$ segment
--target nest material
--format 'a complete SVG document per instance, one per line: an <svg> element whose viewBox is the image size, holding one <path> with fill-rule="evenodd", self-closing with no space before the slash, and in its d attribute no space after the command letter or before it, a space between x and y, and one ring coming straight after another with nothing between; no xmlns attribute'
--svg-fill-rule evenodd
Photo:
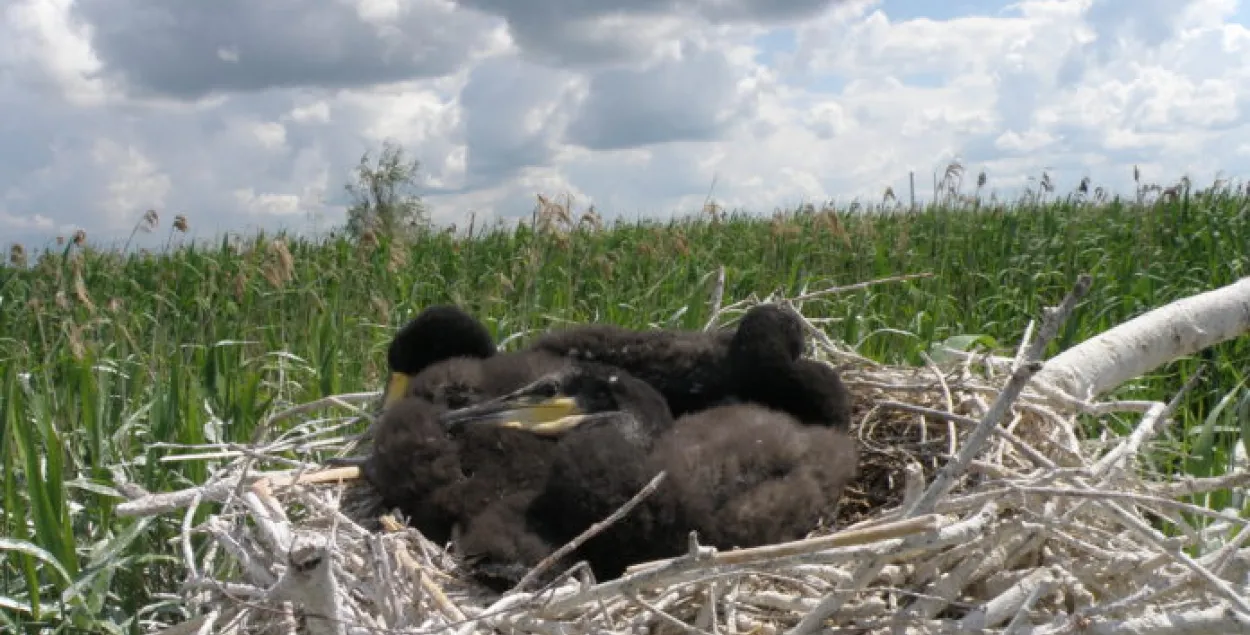
<svg viewBox="0 0 1250 635"><path fill-rule="evenodd" d="M155 515L185 508L182 545L188 579L181 591L187 620L167 632L276 633L796 633L1250 633L1248 521L1182 501L1191 495L1245 486L1250 477L1245 471L1217 478L1176 480L1147 473L1133 463L1170 414L1168 404L1135 402L1081 403L1033 385L1021 390L1029 375L1016 360L948 351L950 360L920 368L883 367L858 358L842 372L858 400L854 428L863 446L860 478L847 492L837 518L802 541L720 553L691 543L691 552L592 586L575 572L550 588L495 595L469 580L448 551L388 516L371 532L378 501L363 484L292 484L292 472L255 472L256 464L300 448L335 449L349 444L326 419L311 420L272 443L243 451L199 489L139 497L118 507L126 515ZM1078 440L1076 417L1123 417L1127 412L1140 418L1134 434L1106 442ZM195 507L210 500L221 504L199 527L189 525ZM854 358L822 338L813 343L829 357ZM369 393L332 399L340 403L372 399ZM296 410L303 415L325 405L319 402ZM206 538L194 549L192 536ZM317 470L310 462L297 471Z"/></svg>

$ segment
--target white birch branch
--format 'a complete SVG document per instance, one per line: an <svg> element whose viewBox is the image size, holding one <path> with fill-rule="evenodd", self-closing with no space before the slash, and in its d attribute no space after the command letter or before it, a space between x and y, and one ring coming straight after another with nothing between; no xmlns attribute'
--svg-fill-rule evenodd
<svg viewBox="0 0 1250 635"><path fill-rule="evenodd" d="M1123 323L1066 350L1049 360L1033 380L1051 384L1080 399L1094 398L1177 358L1192 354L1250 331L1250 276L1226 286L1175 301Z"/></svg>

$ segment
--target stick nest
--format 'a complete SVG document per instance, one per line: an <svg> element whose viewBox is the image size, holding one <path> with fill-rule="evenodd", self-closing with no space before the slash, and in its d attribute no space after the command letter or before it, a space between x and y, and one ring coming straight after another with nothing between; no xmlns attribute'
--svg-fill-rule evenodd
<svg viewBox="0 0 1250 635"><path fill-rule="evenodd" d="M347 452L351 442L340 432L356 418L311 418L329 404L369 403L374 394L342 396L293 410L304 422L267 444L197 455L219 463L210 483L182 492L138 495L118 508L128 515L182 514L186 581L180 592L185 619L167 632L274 633L815 633L1103 632L1128 633L1250 632L1250 612L1246 606L1250 531L1235 512L1214 511L1182 499L1245 486L1245 471L1216 478L1178 480L1149 470L1142 451L1166 424L1171 405L1151 402L1081 402L1032 383L1012 397L1005 394L1023 364L1010 358L946 351L942 359L919 368L878 366L838 346L813 329L812 355L838 363L857 400L853 429L863 446L860 476L844 497L839 514L802 541L720 553L692 542L690 552L593 586L582 576L570 574L549 588L494 595L471 581L457 566L453 548L435 545L383 512L371 488L361 483L290 484L295 474L319 470L316 462L289 459L309 450ZM1104 429L1113 421L1136 426L1132 435L1087 440L1080 431ZM980 425L989 435L961 467L955 459ZM946 471L949 480L929 508L910 510ZM203 523L191 525L193 510L209 500L218 504Z"/></svg>

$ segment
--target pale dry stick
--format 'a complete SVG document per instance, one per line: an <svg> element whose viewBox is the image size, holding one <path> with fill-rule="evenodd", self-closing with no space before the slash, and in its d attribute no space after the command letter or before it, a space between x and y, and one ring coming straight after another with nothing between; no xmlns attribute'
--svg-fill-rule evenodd
<svg viewBox="0 0 1250 635"><path fill-rule="evenodd" d="M977 548L982 554L980 558L965 558L952 570L946 571L936 580L929 585L924 598L918 599L899 613L901 617L931 619L947 607L962 590L993 572L1005 568L1009 559L1019 548L1032 540L1033 536L1018 525L989 533L980 542L991 543Z"/></svg>
<svg viewBox="0 0 1250 635"><path fill-rule="evenodd" d="M918 554L965 543L980 535L992 517L987 513L979 513L969 518L939 528L935 531L888 539L872 543L832 548L778 557L764 552L752 560L721 565L711 564L707 561L719 556L675 559L667 564L637 571L578 592L570 596L553 602L541 609L552 614L563 614L598 600L619 596L626 591L634 592L644 588L675 585L711 575L724 575L735 574L750 566L764 562L775 568L782 568L798 564L841 564L868 558L883 558L891 562L911 558Z"/></svg>
<svg viewBox="0 0 1250 635"><path fill-rule="evenodd" d="M704 330L710 330L719 322L721 317L729 313L744 311L749 307L760 302L756 295L753 293L745 299L723 306L719 310L709 317L708 321L705 325Z"/></svg>
<svg viewBox="0 0 1250 635"><path fill-rule="evenodd" d="M279 421L311 411L330 406L337 406L356 411L358 415L363 416L367 414L352 405L358 403L365 403L381 398L382 391L361 392L332 395L310 402L294 406L269 416L260 422L253 434L251 441L252 445L258 445L262 443L270 428Z"/></svg>
<svg viewBox="0 0 1250 635"><path fill-rule="evenodd" d="M283 431L275 438L274 443L290 443L323 437L358 424L363 415L358 414L350 415L328 416L306 420ZM321 423L334 422L327 426L321 428ZM346 440L355 440L355 435L349 435ZM340 435L339 439L344 439Z"/></svg>
<svg viewBox="0 0 1250 635"><path fill-rule="evenodd" d="M121 516L134 517L154 516L184 508L198 496L207 501L222 503L228 500L235 489L254 478L258 480L266 478L275 479L281 483L285 479L294 480L290 471L280 471L237 475L220 478L198 486L176 491L152 493L142 497L120 503L114 507L114 511ZM327 470L316 474L324 475L333 471ZM351 477L341 476L341 480L351 480ZM336 468L342 470L348 470L357 468ZM325 480L336 480L334 477Z"/></svg>
<svg viewBox="0 0 1250 635"><path fill-rule="evenodd" d="M1084 487L1079 489L1074 489L1020 485L1008 483L1006 487L1024 493L1030 493L1055 497L1066 497L1096 499L1118 499L1142 506L1152 504L1194 514L1227 521L1242 526L1250 526L1250 520L1228 515L1223 512L1200 506L1151 495Z"/></svg>
<svg viewBox="0 0 1250 635"><path fill-rule="evenodd" d="M1217 575L1223 571L1237 554L1243 545L1250 541L1250 525L1244 525L1240 531L1229 541L1214 552L1203 558L1203 560L1209 560L1212 564L1208 565Z"/></svg>
<svg viewBox="0 0 1250 635"><path fill-rule="evenodd" d="M220 545L214 541L208 541L204 555L201 561L201 569L206 572L210 572L216 570L216 559L221 549ZM203 606L203 602L190 601L188 606L198 613Z"/></svg>
<svg viewBox="0 0 1250 635"><path fill-rule="evenodd" d="M1168 540L1142 520L1112 500L1095 501L1095 504L1108 508L1122 523L1156 548L1172 557L1203 579L1243 613L1250 614L1250 602L1230 586L1228 582L1218 577L1182 550L1179 545L1169 545ZM1074 479L1077 485L1090 487L1083 479Z"/></svg>
<svg viewBox="0 0 1250 635"><path fill-rule="evenodd" d="M337 501L327 501L303 488L296 486L292 486L295 496L309 509L314 509L322 512L331 518L336 527L345 527L354 538L366 539L374 534L343 513ZM340 489L339 494L341 499L342 493Z"/></svg>
<svg viewBox="0 0 1250 635"><path fill-rule="evenodd" d="M181 526L181 548L185 566L187 567L191 577L199 577L199 572L195 562L194 553L191 542L192 524L192 519L202 499L201 495L197 494L188 507L184 515Z"/></svg>
<svg viewBox="0 0 1250 635"><path fill-rule="evenodd" d="M1115 539L1123 537L1121 535L1105 536L1097 535L1109 533L1102 530L1083 526L1073 526L1067 527L1058 519L1038 515L1035 519L1023 522L1022 526L1037 534L1045 533L1048 539L1082 551L1102 561L1118 561L1127 560L1128 556L1121 552L1113 552L1063 531L1063 529L1074 529L1087 531L1095 534L1094 539L1101 538L1107 540L1109 545L1114 545Z"/></svg>
<svg viewBox="0 0 1250 635"><path fill-rule="evenodd" d="M1193 576L1187 571L1178 575L1164 575L1158 572L1154 572L1153 568L1140 572L1129 579L1129 582L1143 578L1149 578L1146 582L1127 595L1111 601L1089 607L1079 612L1082 618L1091 619L1120 612L1133 607L1158 606L1162 599L1177 592L1188 589ZM1132 584L1126 584L1127 588L1133 588ZM1172 562L1169 557L1164 562Z"/></svg>
<svg viewBox="0 0 1250 635"><path fill-rule="evenodd" d="M220 459L234 459L242 457L255 458L253 452L246 450L219 450L212 452L177 454L162 455L157 461L161 463L173 463L195 461L210 461ZM300 461L279 457L273 457L273 461L297 468L304 464Z"/></svg>
<svg viewBox="0 0 1250 635"><path fill-rule="evenodd" d="M1040 360L1047 346L1080 300L1088 291L1093 279L1088 274L1082 274L1072 289L1056 309L1045 309L1042 326L1036 339L1027 348L1022 344L1022 355L1009 380L985 416L965 441L959 453L940 470L932 483L919 500L903 514L908 517L929 513L951 488L973 458L982 448L1031 377L1042 368L1043 364ZM815 610L803 617L799 624L789 631L789 635L807 635L818 630L822 622L841 608L847 598L833 593ZM862 588L886 563L883 558L876 558L857 569L853 589ZM987 509L995 507L992 502Z"/></svg>
<svg viewBox="0 0 1250 635"><path fill-rule="evenodd" d="M523 591L536 580L547 569L554 565L558 561L572 553L583 544L606 529L613 524L619 521L645 499L656 491L667 475L666 471L661 470L642 488L624 504L603 520L593 524L573 539L543 559L534 567L511 589L509 593Z"/></svg>
<svg viewBox="0 0 1250 635"><path fill-rule="evenodd" d="M1128 457L1135 456L1142 445L1158 434L1164 421L1171 417L1183 398L1196 384L1202 375L1201 369L1192 375L1166 405L1160 402L1153 405L1140 420L1137 426L1128 438L1101 458L1091 469L1099 484L1103 485L1115 469L1120 467Z"/></svg>
<svg viewBox="0 0 1250 635"><path fill-rule="evenodd" d="M989 502L1001 499L1010 491L1005 487L964 495L940 502L934 512L941 514L961 514L980 507ZM885 524L900 522L899 518L906 508L900 505L887 511L880 512L875 517L866 519L849 526L841 531L858 530L872 528ZM1011 501L999 501L1007 503L1008 507L1015 507Z"/></svg>
<svg viewBox="0 0 1250 635"><path fill-rule="evenodd" d="M709 302L709 314L713 316L717 316L722 306L726 279L726 273L724 265L718 266L714 285ZM708 330L711 326L710 322L704 326L704 330Z"/></svg>
<svg viewBox="0 0 1250 635"><path fill-rule="evenodd" d="M1012 586L1006 591L965 615L959 622L960 626L969 629L970 633L994 627L1014 616L1013 623L1034 603L1041 597L1038 593L1038 589L1050 587L1057 578L1054 571L1049 568L1038 568L1028 575L1019 583Z"/></svg>
<svg viewBox="0 0 1250 635"><path fill-rule="evenodd" d="M955 409L952 393L944 375L929 355L922 352L921 356L927 368L932 371L940 385L947 411L953 413ZM948 452L950 456L955 456L957 452L957 434L954 422L947 419L948 432Z"/></svg>
<svg viewBox="0 0 1250 635"><path fill-rule="evenodd" d="M628 624L627 632L647 632L643 629L648 629L648 624L651 620L652 614L651 610L645 610L639 612ZM684 599L684 595L678 590L674 590L667 593L651 604L663 610L667 611Z"/></svg>
<svg viewBox="0 0 1250 635"><path fill-rule="evenodd" d="M935 275L931 271L911 274L904 274L841 286L830 287L820 290L803 294L789 299L790 302L803 302L831 295L861 290L881 284L900 282L919 279L931 278Z"/></svg>
<svg viewBox="0 0 1250 635"><path fill-rule="evenodd" d="M686 633L697 635L711 635L713 634L685 623L667 612L642 599L635 593L626 592L625 595L629 600L650 611L662 621Z"/></svg>
<svg viewBox="0 0 1250 635"><path fill-rule="evenodd" d="M998 480L1025 480L1030 477L1015 470L1004 466L1000 464L974 459L970 464L970 471L986 475Z"/></svg>
<svg viewBox="0 0 1250 635"><path fill-rule="evenodd" d="M204 577L188 580L184 585L185 589L210 591L214 591L223 596L256 600L264 599L268 593L266 589L259 586L234 582L226 582Z"/></svg>
<svg viewBox="0 0 1250 635"><path fill-rule="evenodd" d="M524 613L512 613L500 618L500 628L491 632L534 633L536 635L569 635L570 631L566 624L540 620ZM596 633L604 633L604 635L617 635L617 631L612 630L596 629ZM623 632L618 635L625 635Z"/></svg>
<svg viewBox="0 0 1250 635"><path fill-rule="evenodd" d="M804 554L839 547L870 544L879 541L939 530L943 527L942 517L932 514L860 530L843 530L831 534L770 545L716 552L707 557L707 563L715 565L730 565L766 562L772 559ZM627 567L626 574L655 570L685 560L688 556L677 557L639 563Z"/></svg>
<svg viewBox="0 0 1250 635"><path fill-rule="evenodd" d="M362 479L362 472L358 466L341 467L325 469L314 472L289 472L267 475L255 481L252 486L253 491L264 491L271 492L275 488L284 488L299 485L308 485L356 480Z"/></svg>
<svg viewBox="0 0 1250 635"><path fill-rule="evenodd" d="M888 382L878 379L868 379L859 377L853 372L847 372L842 378L843 382L850 388L869 389L875 389L885 392L896 393L900 392L909 393L930 393L936 385L931 383L917 384L909 384ZM966 385L960 387L966 389Z"/></svg>
<svg viewBox="0 0 1250 635"><path fill-rule="evenodd" d="M233 536L229 533L227 523L219 516L212 516L206 523L205 531L228 553L232 556L239 566L254 583L263 586L272 585L276 580L266 563L260 562L261 555L253 553Z"/></svg>
<svg viewBox="0 0 1250 635"><path fill-rule="evenodd" d="M402 566L409 570L409 575L418 575L420 581L419 585L433 600L435 604L444 615L451 620L457 622L465 621L466 617L459 607L450 600L437 582L430 578L426 569L412 555L407 545L401 543L397 553ZM402 532L404 528L389 514L380 518L383 529L391 533Z"/></svg>
<svg viewBox="0 0 1250 635"><path fill-rule="evenodd" d="M335 445L342 439L329 439L309 442L302 444L289 441L275 442L260 448L255 448L237 443L213 444L209 451L195 453L171 454L160 457L159 462L209 461L216 459L236 459L235 465L239 465L238 460L244 458L287 465L295 469L306 468L309 463L280 456L273 453L297 450L314 450L321 446ZM202 449L195 446L187 446L193 449Z"/></svg>
<svg viewBox="0 0 1250 635"><path fill-rule="evenodd" d="M696 629L706 630L711 629L711 635L719 635L716 606L717 599L716 590L721 580L716 579L703 586L693 595L697 596L701 590L703 597L693 625Z"/></svg>
<svg viewBox="0 0 1250 635"><path fill-rule="evenodd" d="M526 607L534 597L530 593L519 592L514 594L505 594L492 604L477 615L467 619L464 623L447 625L447 629L453 626L461 626L454 635L470 635L476 627L480 621L503 615Z"/></svg>
<svg viewBox="0 0 1250 635"><path fill-rule="evenodd" d="M270 553L282 553L288 551L292 541L292 533L288 520L285 515L277 516L255 491L248 490L240 497L244 505L250 511L249 515L257 525L257 537L261 545L269 549Z"/></svg>
<svg viewBox="0 0 1250 635"><path fill-rule="evenodd" d="M1250 470L1240 472L1230 473L1215 477L1205 477L1179 476L1174 482L1160 483L1148 483L1145 488L1155 495L1170 498L1176 498L1208 493L1221 490L1250 487Z"/></svg>
<svg viewBox="0 0 1250 635"><path fill-rule="evenodd" d="M740 598L740 603L776 610L795 612L811 610L817 605L818 599L767 591L762 591Z"/></svg>
<svg viewBox="0 0 1250 635"><path fill-rule="evenodd" d="M1049 595L1058 584L1057 577L1052 571L1048 571L1049 575L1031 586L1028 594L1018 607L1014 615L1004 631L1003 635L1016 635L1021 632L1027 622L1029 613L1040 599ZM968 621L966 617L961 622L961 626L966 625L962 622Z"/></svg>
<svg viewBox="0 0 1250 635"><path fill-rule="evenodd" d="M1224 635L1250 634L1250 615L1238 612L1222 605L1216 605L1204 609L1170 613L1153 613L1117 621L1094 621L1082 627L1079 632L1083 635L1206 635L1217 633ZM1023 631L1027 635L1055 635L1073 632L1072 623L1050 625Z"/></svg>
<svg viewBox="0 0 1250 635"><path fill-rule="evenodd" d="M1023 399L1016 404L1020 412L1029 412L1044 418L1052 424L1050 445L1062 450L1071 460L1073 464L1084 465L1088 462L1082 458L1080 439L1073 424L1076 415L1066 416L1061 415L1048 406L1040 403L1032 403ZM1013 424L1013 429L1020 421L1016 420Z"/></svg>
<svg viewBox="0 0 1250 635"><path fill-rule="evenodd" d="M1134 604L1144 605L1157 603L1162 597L1182 589L1196 577L1194 571L1188 571L1160 583L1155 576L1137 591L1129 596L1103 606L1091 615L1108 612L1113 612ZM1204 558L1202 564L1210 569L1217 576L1231 558L1245 542L1250 541L1250 525L1244 525L1231 542Z"/></svg>
<svg viewBox="0 0 1250 635"><path fill-rule="evenodd" d="M391 561L382 535L372 534L363 539L366 552L372 556L366 576L379 581L372 585L371 599L378 608L379 618L391 626L395 626L403 614L400 604L401 580L395 575L396 568ZM357 592L362 593L357 584L348 583L348 588L358 588Z"/></svg>
<svg viewBox="0 0 1250 635"><path fill-rule="evenodd" d="M861 355L849 345L841 346L829 337L827 333L812 323L804 316L798 314L802 327L807 333L815 338L815 345L823 349L828 356L840 358L843 360L852 362L861 366L872 368L879 368L884 367L881 363Z"/></svg>
<svg viewBox="0 0 1250 635"><path fill-rule="evenodd" d="M738 605L740 600L743 578L740 576L734 579L731 587L725 597L725 623L730 635L736 635L738 630L737 626L738 620Z"/></svg>
<svg viewBox="0 0 1250 635"><path fill-rule="evenodd" d="M980 549L980 542L985 539L985 535L980 535L977 540L958 545L944 551L933 554L927 559L913 564L911 572L906 581L909 586L914 587L931 582L941 577L957 563L970 558Z"/></svg>
<svg viewBox="0 0 1250 635"><path fill-rule="evenodd" d="M926 484L923 472L923 466L913 458L909 457L903 469L904 475L904 484L902 501L900 505L904 509L915 503L923 492Z"/></svg>

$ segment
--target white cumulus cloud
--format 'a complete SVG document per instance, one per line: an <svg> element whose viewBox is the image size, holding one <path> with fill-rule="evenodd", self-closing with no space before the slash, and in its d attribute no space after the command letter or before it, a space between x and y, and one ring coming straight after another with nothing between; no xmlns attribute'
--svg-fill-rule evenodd
<svg viewBox="0 0 1250 635"><path fill-rule="evenodd" d="M710 193L720 204L763 212L805 201L879 199L887 187L905 198L909 171L916 171L920 199L929 196L930 175L958 157L970 173L987 172L990 188L1008 192L1047 170L1060 188L1074 187L1082 178L1125 192L1136 164L1148 179L1239 177L1250 164L1250 7L1237 0L1038 0L935 3L918 0L603 0L387 0L167 3L126 0L11 0L0 11L0 235L39 245L67 227L84 227L92 237L124 236L145 210L187 214L200 235L256 227L319 227L342 221L347 199L343 186L361 156L394 139L421 162L420 186L435 220L445 224L529 215L537 195L569 196L609 217L695 212Z"/></svg>

